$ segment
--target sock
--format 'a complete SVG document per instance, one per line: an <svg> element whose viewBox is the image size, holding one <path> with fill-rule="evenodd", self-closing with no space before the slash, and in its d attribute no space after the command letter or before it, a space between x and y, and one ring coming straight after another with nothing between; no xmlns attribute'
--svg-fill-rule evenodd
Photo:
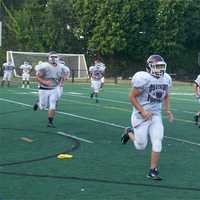
<svg viewBox="0 0 200 200"><path fill-rule="evenodd" d="M199 116L197 115L194 116L195 122L199 122L198 121Z"/></svg>
<svg viewBox="0 0 200 200"><path fill-rule="evenodd" d="M53 117L48 117L48 120L51 125L53 122Z"/></svg>

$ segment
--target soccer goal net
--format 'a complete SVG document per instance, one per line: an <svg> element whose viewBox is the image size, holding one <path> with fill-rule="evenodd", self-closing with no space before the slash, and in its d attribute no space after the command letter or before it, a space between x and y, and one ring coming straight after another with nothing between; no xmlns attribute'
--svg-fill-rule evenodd
<svg viewBox="0 0 200 200"><path fill-rule="evenodd" d="M15 69L18 76L20 76L22 75L22 71L20 68L21 65L25 63L23 62L28 62L31 66L32 64L31 76L34 77L35 75L35 71L34 69L35 67L40 61L43 62L47 61L48 53L34 52L27 52L11 51L7 51L7 61L11 61L15 66ZM82 78L88 78L88 71L86 62L84 54L68 54L58 53L59 56L65 61L65 65L69 67L71 72L70 74L75 78L81 79Z"/></svg>

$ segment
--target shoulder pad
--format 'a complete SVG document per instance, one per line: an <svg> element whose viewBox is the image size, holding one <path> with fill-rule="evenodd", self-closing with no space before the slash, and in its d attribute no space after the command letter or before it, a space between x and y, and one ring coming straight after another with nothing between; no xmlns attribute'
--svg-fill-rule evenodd
<svg viewBox="0 0 200 200"><path fill-rule="evenodd" d="M150 80L151 76L148 72L142 71L138 72L133 76L133 77L131 82L133 87L138 87L138 88L142 87L147 84Z"/></svg>

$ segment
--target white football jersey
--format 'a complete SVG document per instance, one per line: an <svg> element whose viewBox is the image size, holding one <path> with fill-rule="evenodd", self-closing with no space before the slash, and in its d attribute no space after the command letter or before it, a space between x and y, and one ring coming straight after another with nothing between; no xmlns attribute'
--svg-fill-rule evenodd
<svg viewBox="0 0 200 200"><path fill-rule="evenodd" d="M40 74L44 80L50 80L52 81L52 85L51 88L56 88L54 87L58 86L60 81L63 76L63 65L59 63L55 66L54 66L51 64L47 62L44 62L35 66L36 74ZM45 85L40 84L40 86L44 88L49 88Z"/></svg>
<svg viewBox="0 0 200 200"><path fill-rule="evenodd" d="M200 75L198 75L194 82L198 85L199 88L200 86Z"/></svg>
<svg viewBox="0 0 200 200"><path fill-rule="evenodd" d="M196 79L193 81L197 84L198 88L197 86L197 94L196 95L199 99L200 95L200 75L198 75Z"/></svg>
<svg viewBox="0 0 200 200"><path fill-rule="evenodd" d="M141 106L143 106L144 110L154 113L160 112L162 104L164 97L168 94L169 90L169 89L172 85L172 80L170 76L166 73L164 73L164 75L159 78L157 78L153 76L149 73L144 71L140 71L135 74L132 79L131 84L132 82L132 87L137 88L140 92L141 94L137 97L136 97Z"/></svg>
<svg viewBox="0 0 200 200"><path fill-rule="evenodd" d="M68 79L70 75L70 71L69 67L65 66L67 65L61 64L62 66L62 76L66 76L67 78Z"/></svg>
<svg viewBox="0 0 200 200"><path fill-rule="evenodd" d="M5 63L3 65L4 72L10 71L11 72L14 70L15 66L13 64Z"/></svg>
<svg viewBox="0 0 200 200"><path fill-rule="evenodd" d="M89 69L89 71L93 80L99 80L103 77L105 70L106 67L105 66L103 63L99 63L94 66L91 66Z"/></svg>
<svg viewBox="0 0 200 200"><path fill-rule="evenodd" d="M32 69L32 66L29 64L24 64L20 66L20 70L21 68L23 72L23 74L29 74L31 69Z"/></svg>

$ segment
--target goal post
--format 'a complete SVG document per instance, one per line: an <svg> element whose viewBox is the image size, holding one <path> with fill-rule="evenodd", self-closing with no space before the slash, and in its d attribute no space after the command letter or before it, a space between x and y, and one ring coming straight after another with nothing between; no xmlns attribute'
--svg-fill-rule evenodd
<svg viewBox="0 0 200 200"><path fill-rule="evenodd" d="M11 51L7 51L7 61L11 61L15 66L16 72L18 76L21 76L22 72L20 69L20 67L25 61L32 65L31 76L34 77L35 75L35 71L34 69L35 67L38 63L40 61L44 62L47 61L48 53L38 52L29 52ZM88 71L85 56L84 54L70 54L58 53L58 54L65 62L66 66L67 66L70 68L71 74L70 76L75 76L72 78L79 79L84 79L88 78Z"/></svg>

